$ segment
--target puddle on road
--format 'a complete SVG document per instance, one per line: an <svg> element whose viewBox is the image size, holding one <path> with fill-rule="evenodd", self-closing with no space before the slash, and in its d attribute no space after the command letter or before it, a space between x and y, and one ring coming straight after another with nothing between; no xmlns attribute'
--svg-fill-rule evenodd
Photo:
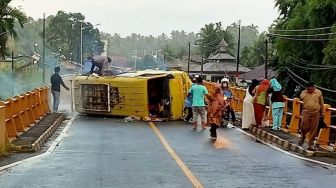
<svg viewBox="0 0 336 188"><path fill-rule="evenodd" d="M213 142L213 147L218 150L221 149L226 149L231 148L232 145L231 142L230 143L227 139L221 138L220 137L215 140L211 142Z"/></svg>

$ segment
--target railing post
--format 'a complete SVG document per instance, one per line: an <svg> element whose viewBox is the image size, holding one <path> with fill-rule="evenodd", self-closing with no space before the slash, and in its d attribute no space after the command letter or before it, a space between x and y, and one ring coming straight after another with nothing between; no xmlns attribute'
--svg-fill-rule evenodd
<svg viewBox="0 0 336 188"><path fill-rule="evenodd" d="M5 108L4 106L0 106L0 154L5 152L6 148L6 131L5 114Z"/></svg>
<svg viewBox="0 0 336 188"><path fill-rule="evenodd" d="M235 87L231 88L231 89L233 97L233 99L231 101L231 106L234 111L236 111L237 107L239 94L238 95L237 89L238 88Z"/></svg>
<svg viewBox="0 0 336 188"><path fill-rule="evenodd" d="M281 125L282 129L287 129L287 119L288 105L288 101L286 96L283 96L287 99L285 101L285 106L283 111L283 115Z"/></svg>
<svg viewBox="0 0 336 188"><path fill-rule="evenodd" d="M243 110L243 101L245 96L245 92L244 89L240 88L239 88L237 92L238 94L238 98L236 107L235 111L238 112L242 112Z"/></svg>
<svg viewBox="0 0 336 188"><path fill-rule="evenodd" d="M291 133L298 133L300 120L301 115L300 110L301 107L300 100L299 98L294 98L293 103L293 108L292 117L288 130Z"/></svg>
<svg viewBox="0 0 336 188"><path fill-rule="evenodd" d="M328 104L325 104L323 108L324 112L324 122L328 126L320 130L317 141L318 144L322 146L324 145L328 145L329 143L330 129L329 125L331 124L331 110L327 110L332 107Z"/></svg>

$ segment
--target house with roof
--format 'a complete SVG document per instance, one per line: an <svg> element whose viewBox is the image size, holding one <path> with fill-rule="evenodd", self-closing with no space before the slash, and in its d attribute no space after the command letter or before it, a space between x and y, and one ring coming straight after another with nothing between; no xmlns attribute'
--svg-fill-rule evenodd
<svg viewBox="0 0 336 188"><path fill-rule="evenodd" d="M242 80L243 80L248 83L251 83L253 79L261 80L261 79L265 78L265 64L262 64L243 74L239 75L239 79ZM267 71L267 78L269 79L278 75L278 73L271 68L268 68Z"/></svg>
<svg viewBox="0 0 336 188"><path fill-rule="evenodd" d="M205 74L206 79L212 81L216 82L220 80L224 77L227 77L232 78L236 77L237 64L236 63L236 58L232 56L229 52L228 47L229 47L225 40L224 39L219 43L218 48L218 53L215 54L210 56L206 59L204 61L203 68L203 72L202 69L202 62L194 63L190 67L190 73L193 74L199 74L203 73L204 76ZM239 65L239 69L238 74L243 74L249 71L250 71L250 69L241 65Z"/></svg>

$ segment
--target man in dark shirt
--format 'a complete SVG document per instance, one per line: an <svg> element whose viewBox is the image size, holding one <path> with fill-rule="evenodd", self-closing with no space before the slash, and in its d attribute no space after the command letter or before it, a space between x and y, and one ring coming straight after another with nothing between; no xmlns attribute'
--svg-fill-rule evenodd
<svg viewBox="0 0 336 188"><path fill-rule="evenodd" d="M69 90L69 87L66 86L63 81L59 74L60 70L60 67L55 67L54 69L55 73L51 76L51 90L53 97L53 112L57 112L58 111L58 107L60 102L60 85L61 85L67 90Z"/></svg>

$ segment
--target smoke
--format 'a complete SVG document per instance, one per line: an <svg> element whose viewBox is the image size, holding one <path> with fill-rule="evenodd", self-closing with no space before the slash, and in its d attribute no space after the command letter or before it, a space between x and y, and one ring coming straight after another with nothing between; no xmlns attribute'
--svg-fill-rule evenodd
<svg viewBox="0 0 336 188"><path fill-rule="evenodd" d="M46 85L50 85L50 77L54 72L54 67L59 66L61 67L61 73L62 75L75 73L76 70L71 69L71 70L67 69L59 64L59 57L55 56L50 53L46 52L46 62L44 67L45 69L44 83L43 80L43 70L42 57L39 63L35 64L31 64L28 66L19 70L18 68L32 60L19 61L15 62L15 68L13 73L10 68L11 63L3 63L3 65L0 69L0 100L4 100L14 96L22 94L35 88L38 88Z"/></svg>

